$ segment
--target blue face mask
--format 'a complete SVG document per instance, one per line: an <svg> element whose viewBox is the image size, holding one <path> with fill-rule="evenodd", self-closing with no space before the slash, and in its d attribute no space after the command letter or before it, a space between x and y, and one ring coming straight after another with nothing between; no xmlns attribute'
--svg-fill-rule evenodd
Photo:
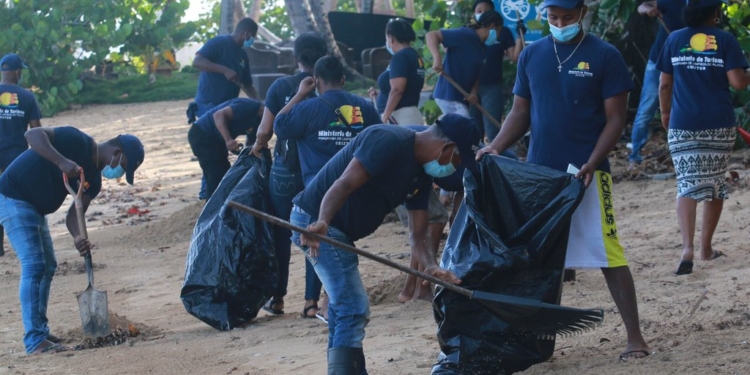
<svg viewBox="0 0 750 375"><path fill-rule="evenodd" d="M251 47L254 43L255 39L254 37L249 37L251 38L246 39L243 44L243 48L246 49Z"/></svg>
<svg viewBox="0 0 750 375"><path fill-rule="evenodd" d="M446 165L440 165L438 161L440 155L438 155L438 158L423 165L425 172L429 175L436 178L440 178L447 177L453 174L457 170L451 161Z"/></svg>
<svg viewBox="0 0 750 375"><path fill-rule="evenodd" d="M497 41L497 34L495 29L490 29L488 38L487 39L485 42L485 45L489 46L495 44Z"/></svg>
<svg viewBox="0 0 750 375"><path fill-rule="evenodd" d="M392 55L394 55L395 54L390 44L386 41L386 48L388 52Z"/></svg>
<svg viewBox="0 0 750 375"><path fill-rule="evenodd" d="M576 23L559 28L549 23L550 32L553 38L561 42L567 42L573 39L580 32L581 28L580 22L582 15L582 10L579 19Z"/></svg>
<svg viewBox="0 0 750 375"><path fill-rule="evenodd" d="M125 169L121 166L122 154L117 166L114 168L111 167L111 164L114 159L114 155L111 161L102 171L102 176L108 179L118 179L122 177L125 173Z"/></svg>
<svg viewBox="0 0 750 375"><path fill-rule="evenodd" d="M482 14L481 13L479 14L475 14L475 20L478 22L481 17Z"/></svg>

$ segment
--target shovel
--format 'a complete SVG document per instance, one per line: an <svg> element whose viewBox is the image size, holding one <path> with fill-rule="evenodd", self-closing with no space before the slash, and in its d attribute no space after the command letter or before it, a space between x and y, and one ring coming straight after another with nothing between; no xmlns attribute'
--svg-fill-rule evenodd
<svg viewBox="0 0 750 375"><path fill-rule="evenodd" d="M280 227L304 234L309 237L367 258L377 262L423 279L443 287L453 292L473 300L479 303L492 313L512 325L516 328L536 333L542 336L570 335L587 331L592 329L603 321L603 311L579 309L544 303L537 300L479 291L472 291L443 281L427 274L341 242L309 231L278 218L264 213L233 201L229 201L228 206Z"/></svg>
<svg viewBox="0 0 750 375"><path fill-rule="evenodd" d="M95 288L94 284L92 260L90 252L85 257L85 263L88 280L88 287L77 296L84 335L95 338L105 336L110 333L110 326L108 310L108 304L106 291L102 291ZM76 211L80 235L84 238L88 239L85 222L84 210L82 200L82 195L85 184L84 170L80 168L79 187L77 192L71 187L68 181L67 175L63 174L63 178L67 189L74 198L74 203Z"/></svg>

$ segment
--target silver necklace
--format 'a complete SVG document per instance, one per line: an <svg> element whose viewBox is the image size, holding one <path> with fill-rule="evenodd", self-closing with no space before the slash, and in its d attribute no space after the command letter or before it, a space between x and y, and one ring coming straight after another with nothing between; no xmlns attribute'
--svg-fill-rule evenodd
<svg viewBox="0 0 750 375"><path fill-rule="evenodd" d="M558 71L561 72L562 70L562 65L568 61L575 53L580 45L587 35L584 30L584 34L583 36L576 46L572 53L565 60L561 62L559 58L558 52L556 48L556 41L553 36L553 45L556 58L558 62Z"/></svg>

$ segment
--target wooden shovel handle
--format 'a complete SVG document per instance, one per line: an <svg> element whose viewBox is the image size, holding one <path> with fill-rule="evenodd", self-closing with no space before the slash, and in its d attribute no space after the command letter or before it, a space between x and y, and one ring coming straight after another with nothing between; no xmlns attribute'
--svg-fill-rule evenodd
<svg viewBox="0 0 750 375"><path fill-rule="evenodd" d="M74 198L74 203L75 207L79 232L83 238L88 239L85 221L85 217L82 199L82 196L85 185L85 177L83 168L79 168L79 184L78 191L74 190L70 185L67 174L63 173L64 183L68 191ZM93 270L93 265L90 252L84 257L89 285L94 285Z"/></svg>
<svg viewBox="0 0 750 375"><path fill-rule="evenodd" d="M478 103L472 104L486 117L499 129L502 127L501 123L491 115L488 111ZM444 72L440 75L444 78L455 88L463 95L468 98L471 95L465 91L460 85L447 74Z"/></svg>

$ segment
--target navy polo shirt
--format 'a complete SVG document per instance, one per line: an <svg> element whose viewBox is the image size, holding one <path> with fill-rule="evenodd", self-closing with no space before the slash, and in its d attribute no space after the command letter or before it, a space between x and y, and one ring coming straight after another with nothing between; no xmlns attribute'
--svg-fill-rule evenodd
<svg viewBox="0 0 750 375"><path fill-rule="evenodd" d="M486 48L477 35L475 30L467 27L463 27L456 29L442 29L443 45L446 49L443 61L443 71L456 81L466 92L470 92L478 78L486 57ZM463 102L464 96L447 81L440 76L433 94L434 98L451 101Z"/></svg>

